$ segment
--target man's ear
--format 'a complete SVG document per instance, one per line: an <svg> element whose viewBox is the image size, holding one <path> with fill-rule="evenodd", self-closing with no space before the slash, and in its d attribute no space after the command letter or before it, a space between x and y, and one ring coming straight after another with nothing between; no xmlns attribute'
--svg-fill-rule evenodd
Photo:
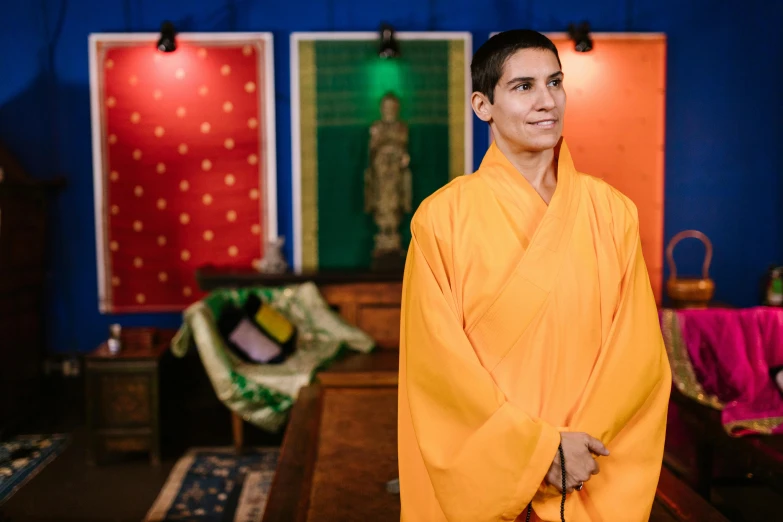
<svg viewBox="0 0 783 522"><path fill-rule="evenodd" d="M480 92L473 92L471 98L471 104L474 112L478 118L485 122L489 123L491 120L491 105L492 105L484 94Z"/></svg>

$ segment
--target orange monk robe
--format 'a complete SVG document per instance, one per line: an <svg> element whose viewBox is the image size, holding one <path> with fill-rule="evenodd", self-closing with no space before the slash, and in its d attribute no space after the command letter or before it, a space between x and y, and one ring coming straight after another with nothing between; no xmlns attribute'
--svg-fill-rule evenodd
<svg viewBox="0 0 783 522"><path fill-rule="evenodd" d="M632 202L604 182L577 172L564 142L558 152L557 188L548 207L493 143L476 174L460 177L423 202L411 223L412 237L404 277L401 331L399 405L399 461L403 522L468 522L524 520L525 508L532 499L536 520L559 521L560 493L544 482L564 430L586 432L603 441L612 455L599 458L600 472L566 500L565 517L567 521L647 521L652 506L662 460L671 377L653 296L641 250L636 209Z"/></svg>

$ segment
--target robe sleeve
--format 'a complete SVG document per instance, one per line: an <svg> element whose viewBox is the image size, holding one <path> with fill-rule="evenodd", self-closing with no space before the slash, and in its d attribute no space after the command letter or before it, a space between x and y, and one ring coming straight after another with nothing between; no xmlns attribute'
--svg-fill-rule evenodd
<svg viewBox="0 0 783 522"><path fill-rule="evenodd" d="M437 242L432 231L411 226L413 233L404 275L400 349L404 351L406 366L403 372L414 432L437 499L449 522L513 521L523 511L541 485L557 451L561 436L556 428L527 414L507 401L489 373L482 365L463 329L458 306L453 297L445 264L451 260L451 251Z"/></svg>
<svg viewBox="0 0 783 522"><path fill-rule="evenodd" d="M661 332L657 309L642 251L637 220L634 229L626 239L631 254L622 278L619 298L607 339L603 346L577 411L570 424L570 430L586 432L601 440L611 450L611 441L638 415L644 414L652 405L663 405L664 411L649 413L659 415L663 420L662 429L665 423L667 401L653 400L661 394L669 395L671 387L671 372Z"/></svg>
<svg viewBox="0 0 783 522"><path fill-rule="evenodd" d="M608 491L592 493L593 502L598 503L600 498L620 506L627 502L639 509L646 505L647 515L652 504L661 464L665 435L668 400L671 388L671 373L660 329L656 304L649 280L637 228L623 239L627 261L620 283L619 296L608 333L574 414L568 422L569 431L585 432L601 440L610 452L599 475ZM554 517L559 510L559 493L552 485L546 485L535 496L532 506L538 515ZM609 475L610 462L624 459L619 468L625 476ZM617 452L612 441L624 439ZM628 454L628 448L634 448L632 456ZM624 482L618 487L612 480ZM592 486L588 483L588 495Z"/></svg>

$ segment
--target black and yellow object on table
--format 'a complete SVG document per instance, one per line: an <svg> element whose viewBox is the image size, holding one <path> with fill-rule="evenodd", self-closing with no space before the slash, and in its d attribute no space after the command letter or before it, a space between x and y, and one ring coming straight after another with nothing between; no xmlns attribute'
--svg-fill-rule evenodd
<svg viewBox="0 0 783 522"><path fill-rule="evenodd" d="M284 353L289 354L293 352L295 343L296 334L296 330L293 324L284 316L267 303L263 302L256 294L249 294L244 308L255 321L256 325L261 329L263 333L279 344Z"/></svg>

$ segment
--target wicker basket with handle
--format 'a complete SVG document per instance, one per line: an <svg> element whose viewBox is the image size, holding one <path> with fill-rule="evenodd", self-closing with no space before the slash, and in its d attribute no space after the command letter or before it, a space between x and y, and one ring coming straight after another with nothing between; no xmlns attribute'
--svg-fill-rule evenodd
<svg viewBox="0 0 783 522"><path fill-rule="evenodd" d="M714 282L709 276L709 268L712 258L713 249L711 242L707 236L698 230L685 230L675 235L669 242L666 249L666 256L670 272L669 278L667 282L667 293L669 297L677 307L686 308L706 308L714 294L715 288ZM677 243L686 238L697 238L704 244L706 249L701 278L687 277L678 277L677 268L673 258L673 250Z"/></svg>

